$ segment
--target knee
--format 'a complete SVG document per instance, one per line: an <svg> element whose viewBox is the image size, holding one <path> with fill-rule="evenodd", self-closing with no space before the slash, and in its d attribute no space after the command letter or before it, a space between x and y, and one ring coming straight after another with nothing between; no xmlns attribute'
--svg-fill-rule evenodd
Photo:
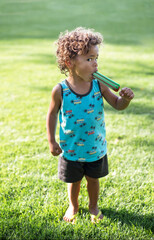
<svg viewBox="0 0 154 240"><path fill-rule="evenodd" d="M86 176L85 176L88 183L98 184L97 183L99 182L98 178L93 178Z"/></svg>

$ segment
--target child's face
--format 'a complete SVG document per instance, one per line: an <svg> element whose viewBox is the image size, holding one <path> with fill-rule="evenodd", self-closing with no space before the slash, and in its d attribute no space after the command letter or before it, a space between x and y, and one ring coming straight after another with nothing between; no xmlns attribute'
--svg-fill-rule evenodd
<svg viewBox="0 0 154 240"><path fill-rule="evenodd" d="M99 49L97 45L91 47L89 53L85 55L79 55L73 60L72 65L72 73L73 77L79 80L88 81L86 82L92 81L93 77L93 73L97 71L97 60L99 52Z"/></svg>

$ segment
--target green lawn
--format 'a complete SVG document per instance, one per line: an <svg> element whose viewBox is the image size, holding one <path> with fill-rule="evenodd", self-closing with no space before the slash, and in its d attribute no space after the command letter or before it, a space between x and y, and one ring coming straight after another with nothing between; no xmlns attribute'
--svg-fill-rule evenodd
<svg viewBox="0 0 154 240"><path fill-rule="evenodd" d="M147 240L154 239L153 229L154 227L152 197L153 173L153 155L154 137L153 133L154 85L153 81L154 71L154 38L153 23L154 17L152 0L132 0L128 1L100 0L93 1L89 0L74 2L70 0L51 1L47 0L0 0L0 145L0 162L0 240L7 240L43 240L47 239L56 240L105 240ZM46 116L49 104L52 87L66 77L61 75L56 63L54 42L61 31L74 28L81 25L95 29L103 34L105 46L100 49L99 66L99 71L124 86L131 87L135 94L135 98L126 110L118 112L105 103L105 114L107 133L109 166L110 174L106 177L100 180L100 191L99 206L104 215L104 220L95 226L91 224L88 209L88 198L85 179L83 179L79 200L80 208L77 223L73 225L64 222L62 218L68 206L67 191L67 186L57 179L57 171L58 159L50 155L46 133Z"/></svg>

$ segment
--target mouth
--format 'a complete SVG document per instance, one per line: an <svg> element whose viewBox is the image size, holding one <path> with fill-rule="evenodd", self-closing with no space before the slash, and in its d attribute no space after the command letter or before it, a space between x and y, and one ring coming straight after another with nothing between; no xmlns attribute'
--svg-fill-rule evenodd
<svg viewBox="0 0 154 240"><path fill-rule="evenodd" d="M91 75L91 80L93 80L94 79L93 72Z"/></svg>
<svg viewBox="0 0 154 240"><path fill-rule="evenodd" d="M94 79L94 78L93 74L98 71L97 69L91 74L93 79Z"/></svg>

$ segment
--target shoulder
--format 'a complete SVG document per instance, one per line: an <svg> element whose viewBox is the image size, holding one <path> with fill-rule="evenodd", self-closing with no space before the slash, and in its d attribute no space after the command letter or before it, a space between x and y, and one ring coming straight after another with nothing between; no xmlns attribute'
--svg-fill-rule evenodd
<svg viewBox="0 0 154 240"><path fill-rule="evenodd" d="M57 84L52 90L52 91L51 95L53 99L61 101L62 95L62 88L60 84Z"/></svg>
<svg viewBox="0 0 154 240"><path fill-rule="evenodd" d="M61 84L60 83L58 84L57 85L53 87L52 92L54 94L60 94L61 92Z"/></svg>

